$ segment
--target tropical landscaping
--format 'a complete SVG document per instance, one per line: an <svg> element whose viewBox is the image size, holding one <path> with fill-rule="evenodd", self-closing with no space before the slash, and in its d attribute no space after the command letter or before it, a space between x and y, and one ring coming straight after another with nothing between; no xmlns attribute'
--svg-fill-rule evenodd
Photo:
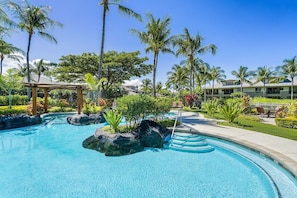
<svg viewBox="0 0 297 198"><path fill-rule="evenodd" d="M145 119L149 115L153 115L154 119L162 123L162 115L169 112L173 102L182 102L184 111L193 111L204 114L209 117L226 120L225 124L297 140L297 102L294 98L294 80L297 75L297 63L296 57L284 57L283 65L275 68L267 66L260 67L254 71L245 66L240 66L231 73L242 88L238 93L234 93L227 99L214 97L214 83L226 81L224 69L219 66L211 66L202 59L202 54L209 53L215 56L217 49L216 44L203 44L204 38L199 34L192 34L186 26L183 32L177 35L171 35L170 29L171 17L157 18L151 14L146 14L145 30L127 29L143 43L145 52L154 55L151 63L148 57L141 55L140 51L125 52L111 51L104 51L106 17L108 10L114 7L142 22L142 15L124 6L119 1L105 0L100 3L103 9L100 53L94 52L86 52L79 55L70 54L62 56L57 63L47 62L41 56L39 61L30 61L30 55L31 41L38 35L54 43L58 42L48 31L50 27L62 27L62 24L48 17L50 6L35 6L25 0L21 5L9 0L7 6L2 1L0 9L0 55L1 59L0 86L0 115L5 116L13 116L21 114L32 115L32 99L31 87L26 88L22 86L24 82L41 83L43 79L51 79L51 83L85 84L88 88L84 93L83 114L89 115L105 111L104 117L110 124L110 128L105 130L114 133L135 129L140 120ZM256 110L255 102L266 99L266 85L273 82L278 83L288 79L291 83L291 96L284 105L284 100L273 100L280 107L274 114L277 126L272 126L261 123L261 118ZM45 110L44 103L44 92L40 89L37 94L37 113L41 114L51 112L75 112L77 107L76 101L78 97L76 90L52 89L49 94L48 102L50 108ZM156 82L156 78L159 58L163 52L186 58L179 63L174 64L168 73L166 83ZM28 32L27 47L26 51L6 42L7 36L13 36L15 30ZM261 82L263 86L263 98L252 98L245 94L241 85L245 83L256 83ZM140 78L152 73L152 79L147 78L143 79L141 87L136 87L135 95L130 95L123 85L124 81L129 80L134 77ZM3 59L14 59L18 64L13 68L2 74ZM212 95L211 99L206 98L206 84L212 84ZM128 124L124 129L120 126L121 118L125 118ZM172 126L173 122L166 122L165 126ZM26 64L21 64L24 56Z"/></svg>

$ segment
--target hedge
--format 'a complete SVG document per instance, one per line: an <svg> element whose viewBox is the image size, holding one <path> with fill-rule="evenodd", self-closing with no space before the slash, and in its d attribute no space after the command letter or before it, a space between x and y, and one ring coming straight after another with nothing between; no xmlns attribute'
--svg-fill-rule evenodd
<svg viewBox="0 0 297 198"><path fill-rule="evenodd" d="M297 129L297 118L293 117L288 117L286 118L277 118L275 119L276 125L280 127L291 128Z"/></svg>

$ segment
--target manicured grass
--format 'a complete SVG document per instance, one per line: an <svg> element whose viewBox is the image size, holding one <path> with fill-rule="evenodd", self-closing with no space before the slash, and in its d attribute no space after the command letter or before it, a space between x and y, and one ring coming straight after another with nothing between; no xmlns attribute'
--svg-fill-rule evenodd
<svg viewBox="0 0 297 198"><path fill-rule="evenodd" d="M218 122L218 124L223 125L235 127L244 129L263 133L272 135L289 139L293 140L297 140L297 129L293 129L280 127L269 124L263 123L256 120L258 119L248 118L248 116L240 116L238 119L238 123L235 123L229 124L226 122ZM213 118L217 119L224 120L224 117L220 114L216 113ZM204 115L204 116L209 118L208 114L202 111L198 112Z"/></svg>
<svg viewBox="0 0 297 198"><path fill-rule="evenodd" d="M284 104L288 104L288 105L292 103L292 102L296 102L293 100L293 101L289 99L276 99L268 98L260 97L256 97L252 99L252 102L255 103L269 103Z"/></svg>
<svg viewBox="0 0 297 198"><path fill-rule="evenodd" d="M236 124L231 124L230 126L249 130L263 133L281 137L293 140L297 140L297 129L292 129L275 126L270 124L266 124L261 122L250 120L238 117L238 123ZM222 122L218 124L225 125L227 125L228 124L224 122L223 124Z"/></svg>

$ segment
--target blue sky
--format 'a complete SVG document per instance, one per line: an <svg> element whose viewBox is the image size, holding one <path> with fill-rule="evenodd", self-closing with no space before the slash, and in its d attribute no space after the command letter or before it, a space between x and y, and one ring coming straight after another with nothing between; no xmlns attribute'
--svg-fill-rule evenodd
<svg viewBox="0 0 297 198"><path fill-rule="evenodd" d="M110 10L107 15L106 27L105 50L128 51L141 51L141 56L148 56L150 59L148 63L153 64L152 53L144 54L145 45L139 42L137 37L128 32L131 27L145 32L145 25L148 21L144 18L146 13L151 13L157 18L171 17L171 35L182 34L185 26L193 36L198 33L205 39L201 45L214 44L218 47L217 54L213 56L209 54L199 55L201 59L213 66L219 66L224 70L227 77L232 78L231 72L238 69L242 65L254 70L261 66L275 67L281 65L284 59L289 59L297 55L297 1L293 0L128 0L124 0L121 4L132 9L143 16L143 23L119 13L116 6L110 6ZM64 28L56 28L48 31L58 40L57 46L35 35L33 38L30 55L30 60L41 59L58 62L60 57L72 54L81 54L85 52L94 52L99 54L101 39L102 7L98 5L99 0L76 0L72 1L66 0L28 0L33 5L49 5L53 7L49 17L63 24ZM160 54L157 72L157 81L165 82L167 78L167 73L175 63L177 64L186 57L177 58L170 54ZM27 34L19 32L12 35L6 40L25 51L27 44ZM152 74L146 77L151 78Z"/></svg>

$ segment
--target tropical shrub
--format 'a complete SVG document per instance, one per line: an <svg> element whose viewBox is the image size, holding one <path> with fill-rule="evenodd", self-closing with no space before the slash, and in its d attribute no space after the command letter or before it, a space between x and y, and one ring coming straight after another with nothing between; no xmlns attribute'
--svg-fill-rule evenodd
<svg viewBox="0 0 297 198"><path fill-rule="evenodd" d="M83 109L83 113L87 115L91 115L89 114L100 112L98 111L97 110L95 103L89 99L86 99L84 103Z"/></svg>
<svg viewBox="0 0 297 198"><path fill-rule="evenodd" d="M104 107L106 106L106 103L104 99L103 98L99 98L98 101L98 105Z"/></svg>
<svg viewBox="0 0 297 198"><path fill-rule="evenodd" d="M212 99L214 100L209 100L205 103L203 103L203 107L212 118L217 111L217 109L219 105L218 104L218 100L216 99Z"/></svg>
<svg viewBox="0 0 297 198"><path fill-rule="evenodd" d="M297 119L296 117L292 117L282 118L278 117L280 118L275 118L276 125L280 127L291 128L297 129ZM297 134L297 131L296 132Z"/></svg>
<svg viewBox="0 0 297 198"><path fill-rule="evenodd" d="M5 116L12 116L22 114L26 114L27 110L26 112L27 105L20 105L18 106L13 106L12 109L8 109L10 108L7 106L0 106L0 115Z"/></svg>
<svg viewBox="0 0 297 198"><path fill-rule="evenodd" d="M103 115L107 122L115 133L120 131L119 130L118 127L121 122L122 118L122 114L119 112L115 110L109 110L104 114Z"/></svg>
<svg viewBox="0 0 297 198"><path fill-rule="evenodd" d="M147 116L152 113L152 107L154 103L154 99L152 97L145 95L127 95L116 100L117 108L118 111L122 113L123 117L125 117L126 121L129 126L127 127L132 127L136 125L140 121L141 117L143 119Z"/></svg>
<svg viewBox="0 0 297 198"><path fill-rule="evenodd" d="M27 99L28 99L26 95L12 95L12 105L27 105ZM9 101L8 96L0 96L0 106L7 106L9 105Z"/></svg>
<svg viewBox="0 0 297 198"><path fill-rule="evenodd" d="M285 118L287 116L288 112L288 107L283 105L284 106L282 106L276 110L276 117L279 118Z"/></svg>
<svg viewBox="0 0 297 198"><path fill-rule="evenodd" d="M171 110L172 104L172 99L165 97L155 98L151 106L152 113L156 119L157 120L162 120L164 119L163 115L167 113Z"/></svg>
<svg viewBox="0 0 297 198"><path fill-rule="evenodd" d="M37 113L40 114L44 113L44 108L43 101L41 100L37 100L36 103ZM29 115L33 115L33 103L31 100L29 104L27 107L27 114Z"/></svg>
<svg viewBox="0 0 297 198"><path fill-rule="evenodd" d="M198 96L195 94L188 94L184 96L184 99L186 106L192 107L194 106L198 106L196 105L199 101L198 100Z"/></svg>
<svg viewBox="0 0 297 198"><path fill-rule="evenodd" d="M233 123L239 116L242 112L242 108L241 108L239 103L235 102L227 102L223 105L219 105L221 106L217 109L220 111L218 112L222 114L228 123Z"/></svg>
<svg viewBox="0 0 297 198"><path fill-rule="evenodd" d="M63 112L65 111L65 107L69 107L70 106L68 101L65 99L59 99L58 102L58 106L60 107L60 111Z"/></svg>
<svg viewBox="0 0 297 198"><path fill-rule="evenodd" d="M243 113L247 114L251 113L252 110L251 105L252 98L249 96L247 95L241 98L241 102L240 106L242 109Z"/></svg>

